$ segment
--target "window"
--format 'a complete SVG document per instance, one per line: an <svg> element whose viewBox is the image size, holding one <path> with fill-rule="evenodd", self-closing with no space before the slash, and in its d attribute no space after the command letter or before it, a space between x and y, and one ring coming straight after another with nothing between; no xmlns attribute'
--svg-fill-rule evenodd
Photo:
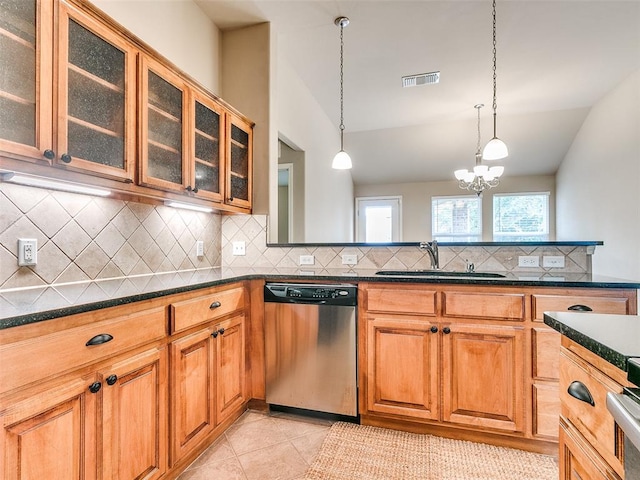
<svg viewBox="0 0 640 480"><path fill-rule="evenodd" d="M549 239L549 192L542 193L532 193L501 195L496 194L493 198L493 241L545 241Z"/></svg>
<svg viewBox="0 0 640 480"><path fill-rule="evenodd" d="M401 241L400 229L401 221L401 197L371 197L369 198L356 198L356 209L358 217L357 228L357 241L371 243L384 243L397 242Z"/></svg>
<svg viewBox="0 0 640 480"><path fill-rule="evenodd" d="M446 197L432 197L432 238L441 241L461 242L478 241L482 240L482 200L480 196L472 196Z"/></svg>

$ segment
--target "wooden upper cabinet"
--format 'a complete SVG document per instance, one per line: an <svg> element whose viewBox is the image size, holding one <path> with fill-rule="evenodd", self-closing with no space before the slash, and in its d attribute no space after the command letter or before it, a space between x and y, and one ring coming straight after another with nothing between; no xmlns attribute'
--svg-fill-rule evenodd
<svg viewBox="0 0 640 480"><path fill-rule="evenodd" d="M133 182L135 159L136 50L125 38L95 19L60 1L57 40L57 91L56 154L53 161L57 166Z"/></svg>
<svg viewBox="0 0 640 480"><path fill-rule="evenodd" d="M253 132L251 123L237 115L229 113L227 116L226 128L227 156L226 160L228 163L226 170L226 194L225 203L234 206L250 210L252 201L252 144Z"/></svg>
<svg viewBox="0 0 640 480"><path fill-rule="evenodd" d="M0 77L0 146L0 154L25 160L38 160L49 164L51 160L44 156L53 156L52 124L53 40L53 0L3 0L0 4Z"/></svg>
<svg viewBox="0 0 640 480"><path fill-rule="evenodd" d="M158 62L142 54L140 60L140 103L139 108L140 130L140 164L140 184L183 193L188 186L189 169L187 163L188 153L188 132L185 112L187 105L187 88L183 80L176 74Z"/></svg>

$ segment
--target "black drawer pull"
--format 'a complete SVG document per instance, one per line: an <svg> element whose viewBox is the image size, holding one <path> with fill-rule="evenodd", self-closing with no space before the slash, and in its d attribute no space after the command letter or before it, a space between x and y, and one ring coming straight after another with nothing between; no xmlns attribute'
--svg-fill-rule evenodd
<svg viewBox="0 0 640 480"><path fill-rule="evenodd" d="M92 393L97 393L101 388L101 383L99 382L93 382L89 387L89 391Z"/></svg>
<svg viewBox="0 0 640 480"><path fill-rule="evenodd" d="M86 346L90 346L103 344L108 342L112 340L114 336L104 333L106 334L100 334L95 336L88 341L87 340Z"/></svg>
<svg viewBox="0 0 640 480"><path fill-rule="evenodd" d="M116 383L118 379L117 375L113 374L109 376L106 379L107 384L110 386L114 385Z"/></svg>
<svg viewBox="0 0 640 480"><path fill-rule="evenodd" d="M568 388L568 393L573 397L579 400L589 404L595 407L595 403L591 394L587 387L583 383L579 381L573 381Z"/></svg>
<svg viewBox="0 0 640 480"><path fill-rule="evenodd" d="M211 303L209 308L211 309L215 309L221 307L221 302L217 301L215 301Z"/></svg>
<svg viewBox="0 0 640 480"><path fill-rule="evenodd" d="M572 311L580 311L589 312L593 311L592 308L586 305L576 304L576 305L569 306L567 310Z"/></svg>

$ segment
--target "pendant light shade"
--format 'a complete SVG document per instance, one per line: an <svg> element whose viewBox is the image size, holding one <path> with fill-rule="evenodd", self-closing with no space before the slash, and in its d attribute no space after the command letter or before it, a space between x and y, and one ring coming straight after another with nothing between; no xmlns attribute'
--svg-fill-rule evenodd
<svg viewBox="0 0 640 480"><path fill-rule="evenodd" d="M352 162L350 157L344 150L344 105L343 82L343 52L344 48L343 35L344 28L349 25L350 21L347 17L337 17L334 22L336 26L340 27L340 127L340 151L335 156L332 163L332 168L341 170L352 169Z"/></svg>
<svg viewBox="0 0 640 480"><path fill-rule="evenodd" d="M493 17L493 106L493 137L484 148L482 154L482 158L485 160L498 160L508 156L508 150L506 144L501 140L497 136L496 130L497 116L496 112L497 108L497 77L496 32L496 0L493 0L493 9L492 13Z"/></svg>
<svg viewBox="0 0 640 480"><path fill-rule="evenodd" d="M335 156L332 163L332 168L340 170L351 169L352 167L352 162L350 157L344 150L340 150Z"/></svg>

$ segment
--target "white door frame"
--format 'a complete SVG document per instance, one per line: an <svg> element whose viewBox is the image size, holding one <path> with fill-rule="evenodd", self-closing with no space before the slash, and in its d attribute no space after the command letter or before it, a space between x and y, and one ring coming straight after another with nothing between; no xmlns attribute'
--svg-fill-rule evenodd
<svg viewBox="0 0 640 480"><path fill-rule="evenodd" d="M282 170L287 172L288 182L288 200L287 198L288 206L288 238L285 240L290 244L293 232L293 222L294 224L293 215L293 188L293 175L294 163L283 163L278 165L278 169L279 173ZM278 239L279 243L282 243L282 239Z"/></svg>
<svg viewBox="0 0 640 480"><path fill-rule="evenodd" d="M377 203L382 206L391 206L395 214L392 217L393 223L392 242L402 242L402 196L372 196L370 197L355 197L356 225L356 242L363 242L360 236L364 237L365 229L364 216L359 215L367 202L371 207Z"/></svg>

